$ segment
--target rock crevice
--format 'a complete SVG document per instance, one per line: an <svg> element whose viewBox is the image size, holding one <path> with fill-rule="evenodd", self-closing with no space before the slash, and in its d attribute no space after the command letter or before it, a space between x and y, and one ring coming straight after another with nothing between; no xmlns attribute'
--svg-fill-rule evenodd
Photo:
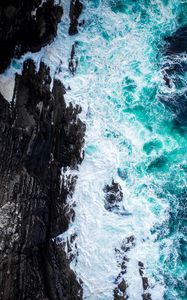
<svg viewBox="0 0 187 300"><path fill-rule="evenodd" d="M51 79L49 69L42 62L37 73L33 62L29 60L24 63L22 75L16 75L15 98L11 107L1 94L0 109L0 214L0 231L0 299L4 300L31 299L82 299L82 289L74 274L70 269L65 253L60 245L55 242L55 237L66 230L73 215L73 209L68 206L67 198L74 188L76 178L70 180L61 172L61 168L77 169L83 158L82 149L84 142L85 125L81 121L78 116L81 111L80 107L67 106L64 100L64 88L60 81L54 80L52 91L50 91Z"/></svg>
<svg viewBox="0 0 187 300"><path fill-rule="evenodd" d="M7 68L10 63L12 57L19 57L28 51L35 52L39 51L42 47L52 42L57 33L57 26L61 19L63 12L62 6L58 5L55 5L54 0L49 0L44 2L41 0L26 0L24 1L20 0L15 2L14 0L2 0L0 3L0 74Z"/></svg>

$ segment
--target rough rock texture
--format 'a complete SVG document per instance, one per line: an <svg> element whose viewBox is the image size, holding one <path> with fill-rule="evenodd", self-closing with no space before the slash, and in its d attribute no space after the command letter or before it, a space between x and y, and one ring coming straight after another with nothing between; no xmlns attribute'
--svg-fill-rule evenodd
<svg viewBox="0 0 187 300"><path fill-rule="evenodd" d="M123 203L123 194L122 189L119 183L118 183L113 180L112 181L110 185L106 185L103 190L105 194L104 205L106 210L107 210L113 213L123 216L127 216L131 214L124 208Z"/></svg>
<svg viewBox="0 0 187 300"><path fill-rule="evenodd" d="M149 288L149 284L148 277L145 276L144 273L145 268L143 263L140 260L138 263L139 269L139 273L142 278L143 293L142 296L143 300L152 300L151 294L147 291Z"/></svg>
<svg viewBox="0 0 187 300"><path fill-rule="evenodd" d="M69 14L70 20L69 35L74 35L78 33L78 25L79 25L78 21L79 17L81 14L83 7L82 3L78 0L71 0L70 8L70 12Z"/></svg>
<svg viewBox="0 0 187 300"><path fill-rule="evenodd" d="M54 0L47 0L44 4L42 0L1 0L0 3L0 74L4 71L10 63L11 58L14 56L18 57L27 51L35 52L40 50L44 46L53 41L54 37L56 36L57 30L57 25L61 18L63 11L62 7L54 4Z"/></svg>
<svg viewBox="0 0 187 300"><path fill-rule="evenodd" d="M115 289L114 290L114 300L126 300L129 298L128 293L128 284L125 278L125 275L127 271L127 267L129 260L127 254L131 249L135 247L135 237L132 235L123 240L122 244L120 249L115 249L117 261L121 271L117 277L115 281L116 285L117 285Z"/></svg>
<svg viewBox="0 0 187 300"><path fill-rule="evenodd" d="M84 141L85 126L77 116L80 111L80 107L66 106L64 99L64 87L59 81L54 80L52 92L50 90L51 79L49 73L49 69L42 62L37 73L34 64L30 59L24 65L22 75L17 75L13 102L11 106L0 94L0 221L0 300L18 300L49 299L54 300L65 299L70 300L82 298L82 290L74 274L70 269L66 256L61 246L57 245L55 237L67 229L69 221L73 216L73 209L67 205L67 196L72 195L76 179L75 177L65 177L61 172L61 168L68 168L75 169L82 160L82 148Z"/></svg>
<svg viewBox="0 0 187 300"><path fill-rule="evenodd" d="M105 194L106 192L105 199L105 208L108 210L112 210L114 208L119 208L119 205L123 198L123 193L120 185L113 180L112 181L111 185L106 185L104 189Z"/></svg>
<svg viewBox="0 0 187 300"><path fill-rule="evenodd" d="M135 237L132 235L123 240L123 241L120 249L115 249L116 254L117 262L121 270L115 281L116 285L117 285L114 290L114 300L126 300L129 298L128 291L128 285L127 280L125 276L129 267L129 262L130 260L128 256L129 251L130 251L136 246ZM141 277L142 281L142 292L143 292L141 296L143 300L152 300L151 294L150 291L150 287L148 277L145 276L145 269L144 265L140 260L138 263L139 273Z"/></svg>
<svg viewBox="0 0 187 300"><path fill-rule="evenodd" d="M78 64L78 60L75 55L75 52L76 44L75 42L72 46L71 55L69 61L69 70L72 74L73 75L75 74Z"/></svg>

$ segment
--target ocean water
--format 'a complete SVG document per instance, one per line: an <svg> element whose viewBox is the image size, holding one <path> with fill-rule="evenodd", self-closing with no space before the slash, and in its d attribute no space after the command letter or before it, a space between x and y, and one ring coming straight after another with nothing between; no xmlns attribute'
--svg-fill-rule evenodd
<svg viewBox="0 0 187 300"><path fill-rule="evenodd" d="M176 125L174 112L159 99L166 95L176 96L178 86L173 84L172 88L168 88L163 78L165 64L170 59L164 56L165 38L187 23L187 1L145 1L115 1L84 1L85 8L81 18L85 20L85 25L74 39L63 37L66 47L76 41L76 55L78 62L78 68L75 77L70 74L64 64L64 72L59 75L66 86L70 85L71 89L66 96L67 101L74 101L82 106L83 110L81 117L87 125L85 152L85 158L80 168L74 197L76 218L62 238L66 241L70 240L70 236L76 234L77 236L72 247L75 256L70 265L83 282L84 299L95 300L114 300L113 291L116 285L115 280L120 272L120 266L116 257L115 248L119 249L124 239L131 235L135 236L135 245L128 253L127 273L123 276L128 285L127 292L130 300L142 299L143 287L138 268L138 261L144 262L146 276L149 280L149 291L153 300L181 300L187 299L186 282L187 278L186 203L186 174L187 168L186 154L187 138L185 128ZM113 179L121 185L124 197L123 205L130 215L119 215L105 210L103 187ZM182 75L185 83L186 74Z"/></svg>
<svg viewBox="0 0 187 300"><path fill-rule="evenodd" d="M62 242L66 244L67 256L75 255L71 262L71 267L83 283L84 299L93 300L114 300L113 292L116 285L115 281L121 269L115 249L119 249L127 237L134 236L135 244L128 252L127 272L123 276L128 285L127 292L130 300L141 300L143 291L142 279L139 273L138 261L144 262L146 276L149 281L149 291L152 300L187 300L187 212L186 202L187 194L187 162L186 158L187 136L186 127L175 122L175 112L160 99L169 99L186 89L186 71L179 75L183 84L181 88L172 80L172 86L168 87L164 79L165 66L171 63L170 58L163 55L166 44L165 38L187 23L187 0L82 0L85 8L79 20L85 20L85 25L80 28L78 35L71 37L67 35L69 22L68 15L69 1L62 1L65 13L56 38L53 44L46 47L38 54L28 54L21 59L32 56L38 64L41 58L50 65L53 76L60 63L61 71L54 75L61 80L67 89L66 101L81 105L82 109L81 118L86 124L85 158L77 173L78 179L73 199L69 199L70 203L75 203L75 219L70 225L68 231L61 236ZM103 190L106 184L110 184L113 180L121 185L123 193L123 206L128 213L120 215L106 210L104 203L105 195ZM74 76L68 70L71 48L75 41L78 67ZM12 64L12 72L21 68L21 60L14 60ZM73 243L70 242L72 235L76 236ZM183 53L183 61L187 58Z"/></svg>

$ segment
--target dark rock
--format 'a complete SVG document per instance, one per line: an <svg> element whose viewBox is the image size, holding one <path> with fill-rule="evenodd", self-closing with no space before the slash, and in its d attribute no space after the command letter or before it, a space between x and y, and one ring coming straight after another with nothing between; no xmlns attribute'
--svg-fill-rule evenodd
<svg viewBox="0 0 187 300"><path fill-rule="evenodd" d="M149 282L148 278L144 276L144 272L145 268L143 263L140 260L138 263L139 269L139 273L142 278L143 292L142 296L143 300L149 300L153 299L151 298L151 294L146 292L149 287Z"/></svg>
<svg viewBox="0 0 187 300"><path fill-rule="evenodd" d="M152 300L151 295L150 293L146 293L142 295L143 300Z"/></svg>
<svg viewBox="0 0 187 300"><path fill-rule="evenodd" d="M140 261L139 260L138 265L139 267L144 268L144 264Z"/></svg>
<svg viewBox="0 0 187 300"><path fill-rule="evenodd" d="M124 295L120 295L119 292L118 288L115 288L114 291L114 300L127 300L129 297L126 295L122 293Z"/></svg>
<svg viewBox="0 0 187 300"><path fill-rule="evenodd" d="M142 277L143 287L144 291L145 289L146 291L149 286L148 279L147 277Z"/></svg>
<svg viewBox="0 0 187 300"><path fill-rule="evenodd" d="M126 300L130 297L127 295L120 295L120 293L118 289L116 287L114 290L114 300Z"/></svg>
<svg viewBox="0 0 187 300"><path fill-rule="evenodd" d="M130 251L135 245L135 239L133 235L128 237L123 241L120 249L115 249L118 265L121 269L121 270L116 279L115 282L117 285L114 290L114 300L118 300L121 299L125 300L129 298L127 290L128 288L128 284L125 279L125 275L127 271L127 263L129 262L129 258L127 257L126 252Z"/></svg>
<svg viewBox="0 0 187 300"><path fill-rule="evenodd" d="M139 273L141 277L142 277L144 273L144 268L145 270L144 265L143 263L139 261L138 263L139 269Z"/></svg>
<svg viewBox="0 0 187 300"><path fill-rule="evenodd" d="M126 252L128 251L135 246L135 238L133 235L128 237L123 241L121 248L122 251Z"/></svg>
<svg viewBox="0 0 187 300"><path fill-rule="evenodd" d="M70 20L69 35L74 35L78 33L78 21L79 17L81 14L83 7L82 3L78 0L71 0L70 9L70 15L69 13Z"/></svg>
<svg viewBox="0 0 187 300"><path fill-rule="evenodd" d="M118 285L119 290L124 293L126 292L127 286L127 285L124 279L122 279L122 280Z"/></svg>
<svg viewBox="0 0 187 300"><path fill-rule="evenodd" d="M33 62L29 60L24 63L22 75L17 75L12 106L0 95L0 223L0 299L5 300L46 299L55 300L68 299L66 300L82 299L82 289L70 267L63 248L54 238L67 229L69 222L74 216L73 208L69 207L67 201L67 195L72 196L76 181L76 177L65 178L61 172L61 168L77 169L83 158L82 151L84 140L85 126L78 117L80 110L78 106L74 108L71 104L67 106L64 100L64 88L60 81L55 79L51 93L50 86L51 80L48 68L42 63L37 73Z"/></svg>
<svg viewBox="0 0 187 300"><path fill-rule="evenodd" d="M1 0L0 7L0 74L7 68L10 63L12 57L19 57L23 54L28 51L35 52L39 51L42 47L52 42L57 32L57 24L60 22L63 11L62 7L58 5L55 5L53 0L48 0L42 4L42 0L28 0L24 1L22 0L16 1L12 0L4 1L6 0Z"/></svg>
<svg viewBox="0 0 187 300"><path fill-rule="evenodd" d="M75 51L76 43L72 45L71 56L69 62L69 69L73 76L75 73L78 65L78 61L76 57L75 56Z"/></svg>
<svg viewBox="0 0 187 300"><path fill-rule="evenodd" d="M112 181L111 185L106 185L104 189L102 190L104 191L106 195L105 196L105 208L110 211L111 211L115 209L119 209L120 207L120 205L123 199L123 193L120 185L112 180Z"/></svg>

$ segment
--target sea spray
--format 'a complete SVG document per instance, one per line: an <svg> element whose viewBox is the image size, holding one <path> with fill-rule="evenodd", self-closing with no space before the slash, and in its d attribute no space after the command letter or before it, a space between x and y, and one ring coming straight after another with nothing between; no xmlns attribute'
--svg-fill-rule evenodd
<svg viewBox="0 0 187 300"><path fill-rule="evenodd" d="M183 300L187 298L185 289L186 267L186 233L185 229L186 173L187 168L186 153L186 129L175 125L175 112L161 100L163 95L174 95L177 90L175 85L168 86L164 76L166 58L164 52L167 43L165 38L187 23L187 1L169 0L124 1L100 0L96 1L83 1L84 9L81 18L85 20L85 25L79 29L79 35L72 37L68 36L68 19L69 3L64 3L64 16L56 39L52 45L46 47L38 54L32 55L36 62L42 59L50 65L52 74L63 81L66 89L65 101L81 105L82 109L81 118L87 125L84 163L79 168L77 184L72 202L76 203L74 220L65 234L60 238L66 243L67 255L74 253L71 266L83 282L84 299L93 300L109 300L114 298L113 294L116 286L116 279L121 271L120 259L116 255L116 251L121 248L127 238L133 236L134 244L127 253L126 272L123 276L127 285L127 292L129 299L136 300L142 299L143 289L140 267L143 263L145 274L149 281L148 291L152 300ZM104 187L110 185L113 180L120 184L123 194L122 205L129 215L121 215L106 210ZM78 67L74 76L69 72L68 65L72 46L75 42ZM11 72L19 71L21 67L21 60L14 60L12 64ZM60 63L60 72L56 73ZM182 74L184 82L186 74Z"/></svg>
<svg viewBox="0 0 187 300"><path fill-rule="evenodd" d="M186 186L185 172L180 165L185 163L185 156L186 134L182 134L173 124L173 112L159 100L160 89L167 89L164 80L161 64L165 43L164 37L172 34L180 25L185 23L185 14L186 4L178 1L140 1L136 3L132 1L97 1L86 3L83 17L87 23L77 38L77 55L79 59L79 65L75 77L77 81L71 84L71 76L67 74L64 83L71 86L71 91L67 93L66 99L75 99L83 108L82 118L87 124L87 133L84 162L81 167L74 197L76 204L75 212L76 216L64 238L76 233L77 258L72 262L72 267L83 281L85 299L113 299L116 278L120 272L120 268L116 261L115 251L122 243L124 239L131 235L135 236L135 246L128 254L128 260L127 271L124 277L128 285L127 292L130 299L142 299L143 288L141 278L138 271L138 262L142 260L146 269L146 275L149 279L149 289L152 299L185 299L184 285L176 289L178 280L184 284L184 267L177 265L178 257L178 247L173 241L180 239L176 230L172 239L169 233L171 224L170 220L173 215L178 214L179 206L174 207L177 200L177 186ZM114 214L105 210L103 189L105 185L110 184L113 179L121 185L123 192L123 205L130 214L126 216ZM173 191L166 189L168 185L173 186ZM180 267L180 278L176 275ZM175 249L175 257L170 257Z"/></svg>

